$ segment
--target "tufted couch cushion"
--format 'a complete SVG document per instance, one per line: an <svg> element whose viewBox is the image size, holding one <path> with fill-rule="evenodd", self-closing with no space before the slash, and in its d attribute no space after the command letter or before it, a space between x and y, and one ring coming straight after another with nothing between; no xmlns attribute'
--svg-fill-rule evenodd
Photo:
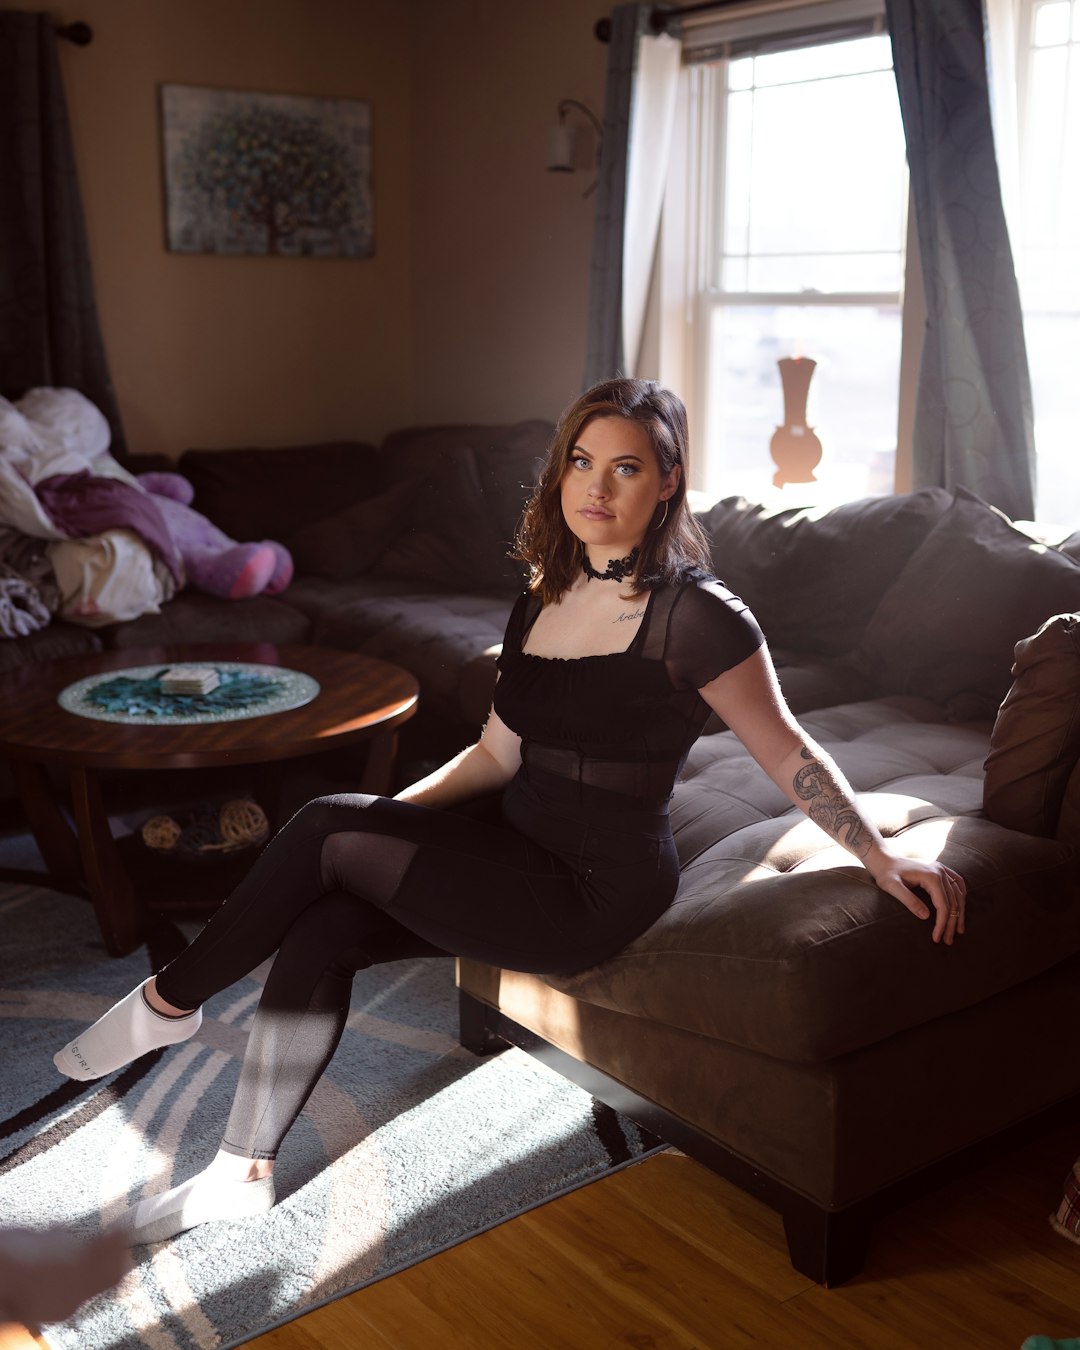
<svg viewBox="0 0 1080 1350"><path fill-rule="evenodd" d="M136 619L102 630L108 647L118 649L186 644L233 642L274 643L280 645L302 643L310 640L310 620L288 602L262 595L239 601L231 601L193 591L184 591L164 606L159 614L145 614Z"/></svg>
<svg viewBox="0 0 1080 1350"><path fill-rule="evenodd" d="M368 575L347 583L309 583L304 579L288 591L290 603L306 611L313 621L312 641L318 644L355 651L403 665L421 682L423 711L457 725L481 726L488 713L495 678L494 649L501 643L513 596L437 593L416 583L404 583Z"/></svg>
<svg viewBox="0 0 1080 1350"><path fill-rule="evenodd" d="M936 706L916 698L891 698L827 709L800 719L854 783L863 807L887 837L901 837L905 851L927 858L944 857L967 877L969 930L954 948L931 945L929 923L916 921L898 902L878 891L864 869L794 808L754 764L731 733L702 739L693 749L672 806L673 825L684 869L677 901L647 933L607 962L571 977L548 977L546 983L583 1001L788 1060L811 1062L832 1058L985 998L1041 972L1080 948L1078 907L1053 907L1044 896L1075 887L1074 851L1061 843L1015 835L981 817L981 767L989 739L989 725L948 725Z"/></svg>

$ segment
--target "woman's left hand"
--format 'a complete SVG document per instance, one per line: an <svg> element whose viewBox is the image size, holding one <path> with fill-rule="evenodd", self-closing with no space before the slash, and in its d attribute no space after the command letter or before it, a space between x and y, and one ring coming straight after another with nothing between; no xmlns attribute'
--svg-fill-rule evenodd
<svg viewBox="0 0 1080 1350"><path fill-rule="evenodd" d="M930 900L935 916L932 939L935 943L943 941L951 946L955 936L965 932L966 883L959 874L943 864L912 859L886 849L877 849L863 861L879 888L896 898L920 919L930 918L931 907L911 889L916 887Z"/></svg>

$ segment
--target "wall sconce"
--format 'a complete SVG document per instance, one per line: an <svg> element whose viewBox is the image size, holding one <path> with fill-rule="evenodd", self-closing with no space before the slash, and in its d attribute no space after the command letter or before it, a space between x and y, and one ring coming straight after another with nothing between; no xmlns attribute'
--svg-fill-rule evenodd
<svg viewBox="0 0 1080 1350"><path fill-rule="evenodd" d="M591 166L595 171L599 163L602 138L602 125L594 113L583 103L574 99L562 99L557 106L558 123L549 125L547 139L547 170L554 172L574 172L577 166L577 153L579 136L583 128L571 121L571 114L575 113L582 119L595 138L595 147ZM596 187L595 180L582 196L588 196Z"/></svg>

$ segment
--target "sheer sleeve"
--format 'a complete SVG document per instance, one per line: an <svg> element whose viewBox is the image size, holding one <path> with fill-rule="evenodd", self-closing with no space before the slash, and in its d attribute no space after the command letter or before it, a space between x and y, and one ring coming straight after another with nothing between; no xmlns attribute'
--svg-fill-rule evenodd
<svg viewBox="0 0 1080 1350"><path fill-rule="evenodd" d="M700 688L725 671L740 663L760 647L765 641L763 633L748 607L719 581L703 580L683 585L670 613L663 657L675 688Z"/></svg>
<svg viewBox="0 0 1080 1350"><path fill-rule="evenodd" d="M496 660L496 666L502 672L505 661L509 655L516 655L520 652L530 604L534 597L527 591L520 594L508 618L500 653Z"/></svg>

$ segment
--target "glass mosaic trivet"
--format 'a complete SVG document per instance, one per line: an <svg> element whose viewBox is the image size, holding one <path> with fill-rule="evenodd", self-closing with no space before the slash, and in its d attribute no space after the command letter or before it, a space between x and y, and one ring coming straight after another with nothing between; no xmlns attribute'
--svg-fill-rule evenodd
<svg viewBox="0 0 1080 1350"><path fill-rule="evenodd" d="M280 667L256 664L206 661L130 668L87 677L67 686L58 696L58 704L67 711L91 719L132 725L177 724L199 724L241 720L297 708L313 700L321 690L318 681L304 673ZM219 673L220 684L207 694L170 695L162 690L160 681L165 672L181 669L186 665L210 666Z"/></svg>

